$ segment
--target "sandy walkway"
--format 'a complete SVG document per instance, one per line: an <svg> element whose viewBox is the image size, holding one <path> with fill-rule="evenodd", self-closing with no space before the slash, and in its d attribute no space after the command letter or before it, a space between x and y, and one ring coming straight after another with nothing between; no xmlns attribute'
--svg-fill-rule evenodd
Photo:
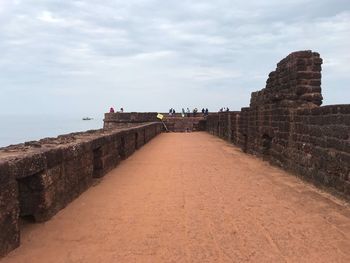
<svg viewBox="0 0 350 263"><path fill-rule="evenodd" d="M47 263L60 262L208 262L350 262L350 208L333 198L316 190L284 172L240 151L221 140L205 133L173 134L161 135L142 148L103 179L101 183L90 189L47 223L24 226L21 247L3 259L0 263L19 262Z"/></svg>

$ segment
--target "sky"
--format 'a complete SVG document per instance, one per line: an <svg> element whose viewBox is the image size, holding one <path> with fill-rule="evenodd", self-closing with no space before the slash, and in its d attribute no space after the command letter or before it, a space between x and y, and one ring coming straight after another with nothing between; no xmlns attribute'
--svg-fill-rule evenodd
<svg viewBox="0 0 350 263"><path fill-rule="evenodd" d="M301 50L312 50L320 53L324 61L322 72L322 89L325 105L350 103L350 0L248 0L244 1L230 0L181 0L69 0L0 0L0 114L16 114L101 115L112 106L118 109L122 107L127 111L167 111L171 106L179 112L182 107L197 108L207 107L214 112L224 106L236 111L249 104L251 92L264 88L268 74L276 68L276 64L291 52Z"/></svg>

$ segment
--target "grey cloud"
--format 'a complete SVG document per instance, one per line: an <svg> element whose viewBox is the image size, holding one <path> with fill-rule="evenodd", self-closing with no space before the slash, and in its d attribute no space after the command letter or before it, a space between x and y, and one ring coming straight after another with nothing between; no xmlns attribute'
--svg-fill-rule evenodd
<svg viewBox="0 0 350 263"><path fill-rule="evenodd" d="M174 1L146 0L120 1L105 0L97 1L65 1L23 0L11 1L3 0L0 5L0 49L1 53L0 68L0 110L4 112L18 110L11 101L26 104L27 97L19 94L35 95L28 109L34 113L47 106L58 112L72 111L85 112L89 110L98 115L113 103L122 103L125 108L135 110L165 110L170 107L207 106L213 109L223 106L237 109L248 104L251 91L263 88L269 71L274 70L276 63L290 52L301 49L312 49L320 52L325 61L323 87L326 103L347 103L350 96L344 96L349 80L348 49L350 42L350 5L348 0L331 0L241 1L226 0L210 1ZM61 107L63 101L68 103L68 107Z"/></svg>

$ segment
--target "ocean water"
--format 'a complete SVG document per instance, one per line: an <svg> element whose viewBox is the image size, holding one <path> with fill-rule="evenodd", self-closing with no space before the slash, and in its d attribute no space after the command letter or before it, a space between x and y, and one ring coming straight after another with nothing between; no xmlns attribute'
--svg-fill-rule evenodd
<svg viewBox="0 0 350 263"><path fill-rule="evenodd" d="M84 131L94 129L99 129L103 127L103 117L93 118L93 120L86 121L82 120L82 117L60 116L38 116L0 115L0 147L26 142L26 141L37 140L48 137L55 137L59 135L75 132Z"/></svg>

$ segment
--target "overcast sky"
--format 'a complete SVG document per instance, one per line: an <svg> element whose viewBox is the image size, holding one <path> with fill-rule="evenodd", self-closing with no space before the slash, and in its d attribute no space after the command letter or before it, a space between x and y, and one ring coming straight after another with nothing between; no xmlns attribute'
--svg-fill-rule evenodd
<svg viewBox="0 0 350 263"><path fill-rule="evenodd" d="M123 107L128 111L165 111L172 107L179 110L183 107L208 107L211 111L226 106L233 110L249 105L250 93L264 87L269 72L275 69L277 62L293 51L310 49L319 52L324 60L322 82L324 104L350 103L350 0L239 0L191 0L75 0L0 0L0 114L27 113L102 115L111 106L118 108Z"/></svg>

